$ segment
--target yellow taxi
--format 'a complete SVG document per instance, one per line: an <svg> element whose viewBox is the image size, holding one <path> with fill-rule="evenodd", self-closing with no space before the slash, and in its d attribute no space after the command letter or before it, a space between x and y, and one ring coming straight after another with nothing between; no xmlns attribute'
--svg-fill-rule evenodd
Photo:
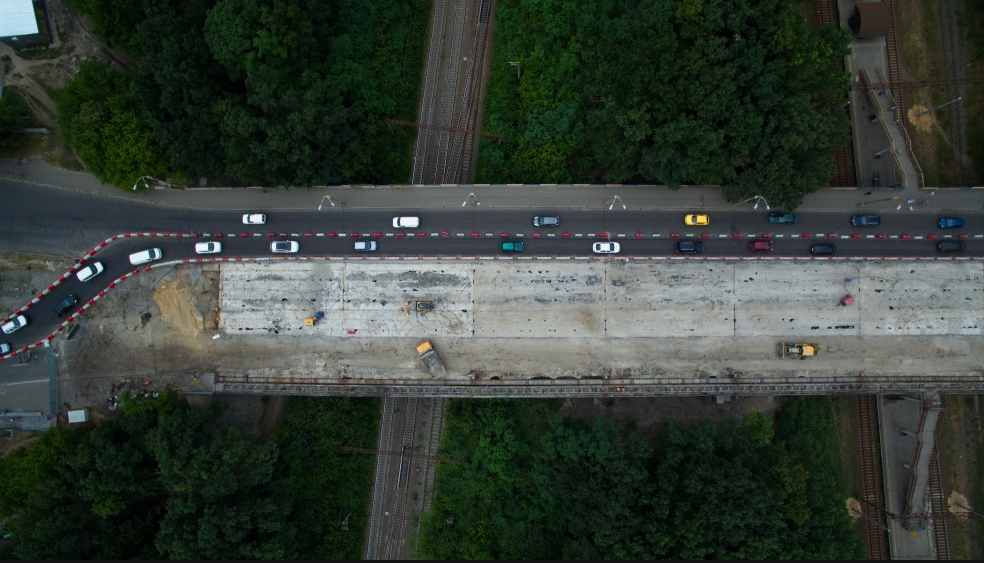
<svg viewBox="0 0 984 563"><path fill-rule="evenodd" d="M704 226L709 225L709 214L689 214L684 217L685 224L689 226Z"/></svg>

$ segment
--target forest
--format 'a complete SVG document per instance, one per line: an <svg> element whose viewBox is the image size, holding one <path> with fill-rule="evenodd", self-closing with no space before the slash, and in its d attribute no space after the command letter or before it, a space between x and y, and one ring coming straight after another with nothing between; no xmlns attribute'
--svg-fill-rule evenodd
<svg viewBox="0 0 984 563"><path fill-rule="evenodd" d="M2 546L4 559L104 560L109 559L360 559L373 471L373 457L341 450L343 445L374 448L379 402L375 399L292 398L279 433L268 440L219 422L222 404L214 401L206 408L194 411L170 389L151 401L126 395L116 416L97 424L58 426L40 435L37 443L0 458L0 521L11 539Z"/></svg>
<svg viewBox="0 0 984 563"><path fill-rule="evenodd" d="M710 559L807 560L865 558L865 550L845 505L849 492L838 460L832 403L829 397L784 397L774 420L758 413L716 425L708 421L688 426L672 424L655 440L646 440L631 429L599 418L593 426L555 416L556 406L547 402L504 400L450 402L441 454L460 463L439 465L435 499L430 513L425 515L419 540L421 552L426 559L573 559L596 560Z"/></svg>
<svg viewBox="0 0 984 563"><path fill-rule="evenodd" d="M483 129L503 138L481 143L476 183L631 183L719 185L733 202L756 194L791 210L809 193L828 185L833 169L833 149L849 142L850 126L845 104L850 75L842 69L850 34L829 26L809 31L795 0L596 0L499 0ZM277 2L270 0L72 0L72 4L93 20L97 34L113 47L132 53L140 63L117 80L105 80L103 72L86 68L68 89L59 110L68 140L97 177L124 187L134 176L166 168L175 182L273 186L408 182L414 129L388 125L385 119L415 120L430 3L425 0L364 2L355 0Z"/></svg>
<svg viewBox="0 0 984 563"><path fill-rule="evenodd" d="M758 194L782 207L795 208L806 194L828 185L833 171L833 148L849 143L850 127L846 106L850 75L842 69L850 34L829 26L809 32L795 0L602 0L584 3L561 0L499 0L495 43L484 118L484 130L503 135L503 141L482 141L476 182L529 183L624 183L721 186L732 202Z"/></svg>
<svg viewBox="0 0 984 563"><path fill-rule="evenodd" d="M299 0L288 2L257 0L71 0L71 5L91 19L96 34L109 45L136 57L137 66L109 79L101 61L89 61L59 99L60 127L92 173L104 181L129 189L133 178L143 174L172 176L177 184L194 185L204 180L210 185L306 186L348 182L383 183L409 175L414 130L386 125L385 119L414 120L430 4L427 0Z"/></svg>
<svg viewBox="0 0 984 563"><path fill-rule="evenodd" d="M672 425L655 439L642 437L631 428L600 419L592 426L558 415L560 400L450 400L440 456L459 462L439 465L435 499L416 540L420 554L429 559L827 559L864 558L864 549L844 505L849 493L841 473L830 397L785 398L774 420L757 413L721 424ZM156 399L125 396L116 416L95 424L60 426L40 435L37 443L0 458L0 521L10 540L0 546L8 559L360 559L373 479L374 458L342 447L375 448L380 401L373 399L295 397L290 400L282 428L268 440L222 423L220 402L195 410L169 389Z"/></svg>

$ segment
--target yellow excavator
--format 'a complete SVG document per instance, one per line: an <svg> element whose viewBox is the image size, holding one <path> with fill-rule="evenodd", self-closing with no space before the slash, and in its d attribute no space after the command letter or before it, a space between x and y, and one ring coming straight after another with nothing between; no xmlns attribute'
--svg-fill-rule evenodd
<svg viewBox="0 0 984 563"><path fill-rule="evenodd" d="M820 345L813 343L780 343L779 348L779 356L783 358L794 358L805 359L809 357L813 357L817 355L820 349Z"/></svg>

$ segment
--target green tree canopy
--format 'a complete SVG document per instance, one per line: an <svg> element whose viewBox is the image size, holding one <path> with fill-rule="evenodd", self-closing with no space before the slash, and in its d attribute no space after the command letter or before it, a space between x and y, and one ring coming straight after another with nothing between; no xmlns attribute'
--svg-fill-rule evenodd
<svg viewBox="0 0 984 563"><path fill-rule="evenodd" d="M73 148L91 173L102 181L128 190L141 175L164 176L167 170L162 150L152 132L141 118L139 107L130 93L130 75L116 71L100 60L91 59L84 62L77 75L58 95L58 122L67 144Z"/></svg>
<svg viewBox="0 0 984 563"><path fill-rule="evenodd" d="M559 0L504 0L499 3L499 22L485 122L487 129L504 134L504 144L483 143L479 181L512 182L590 181L639 183L721 185L732 202L758 193L778 205L794 208L806 194L827 185L833 172L832 149L847 142L850 129L842 104L850 83L847 74L837 70L847 52L848 34L829 26L811 34L795 9L795 0L612 0L577 5ZM512 65L519 62L523 73L518 79Z"/></svg>

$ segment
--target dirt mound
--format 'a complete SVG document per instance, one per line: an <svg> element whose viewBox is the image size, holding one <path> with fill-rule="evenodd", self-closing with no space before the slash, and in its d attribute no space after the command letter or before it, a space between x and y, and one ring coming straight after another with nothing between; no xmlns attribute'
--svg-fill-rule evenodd
<svg viewBox="0 0 984 563"><path fill-rule="evenodd" d="M154 291L153 298L161 313L162 321L168 325L174 331L174 336L187 345L195 343L201 344L200 336L204 329L204 320L196 305L196 299L187 276L178 276L174 278L162 281Z"/></svg>
<svg viewBox="0 0 984 563"><path fill-rule="evenodd" d="M919 104L910 107L907 113L907 120L918 130L922 132L928 132L932 129L934 121L933 116L929 114L919 115L927 111L926 106Z"/></svg>

